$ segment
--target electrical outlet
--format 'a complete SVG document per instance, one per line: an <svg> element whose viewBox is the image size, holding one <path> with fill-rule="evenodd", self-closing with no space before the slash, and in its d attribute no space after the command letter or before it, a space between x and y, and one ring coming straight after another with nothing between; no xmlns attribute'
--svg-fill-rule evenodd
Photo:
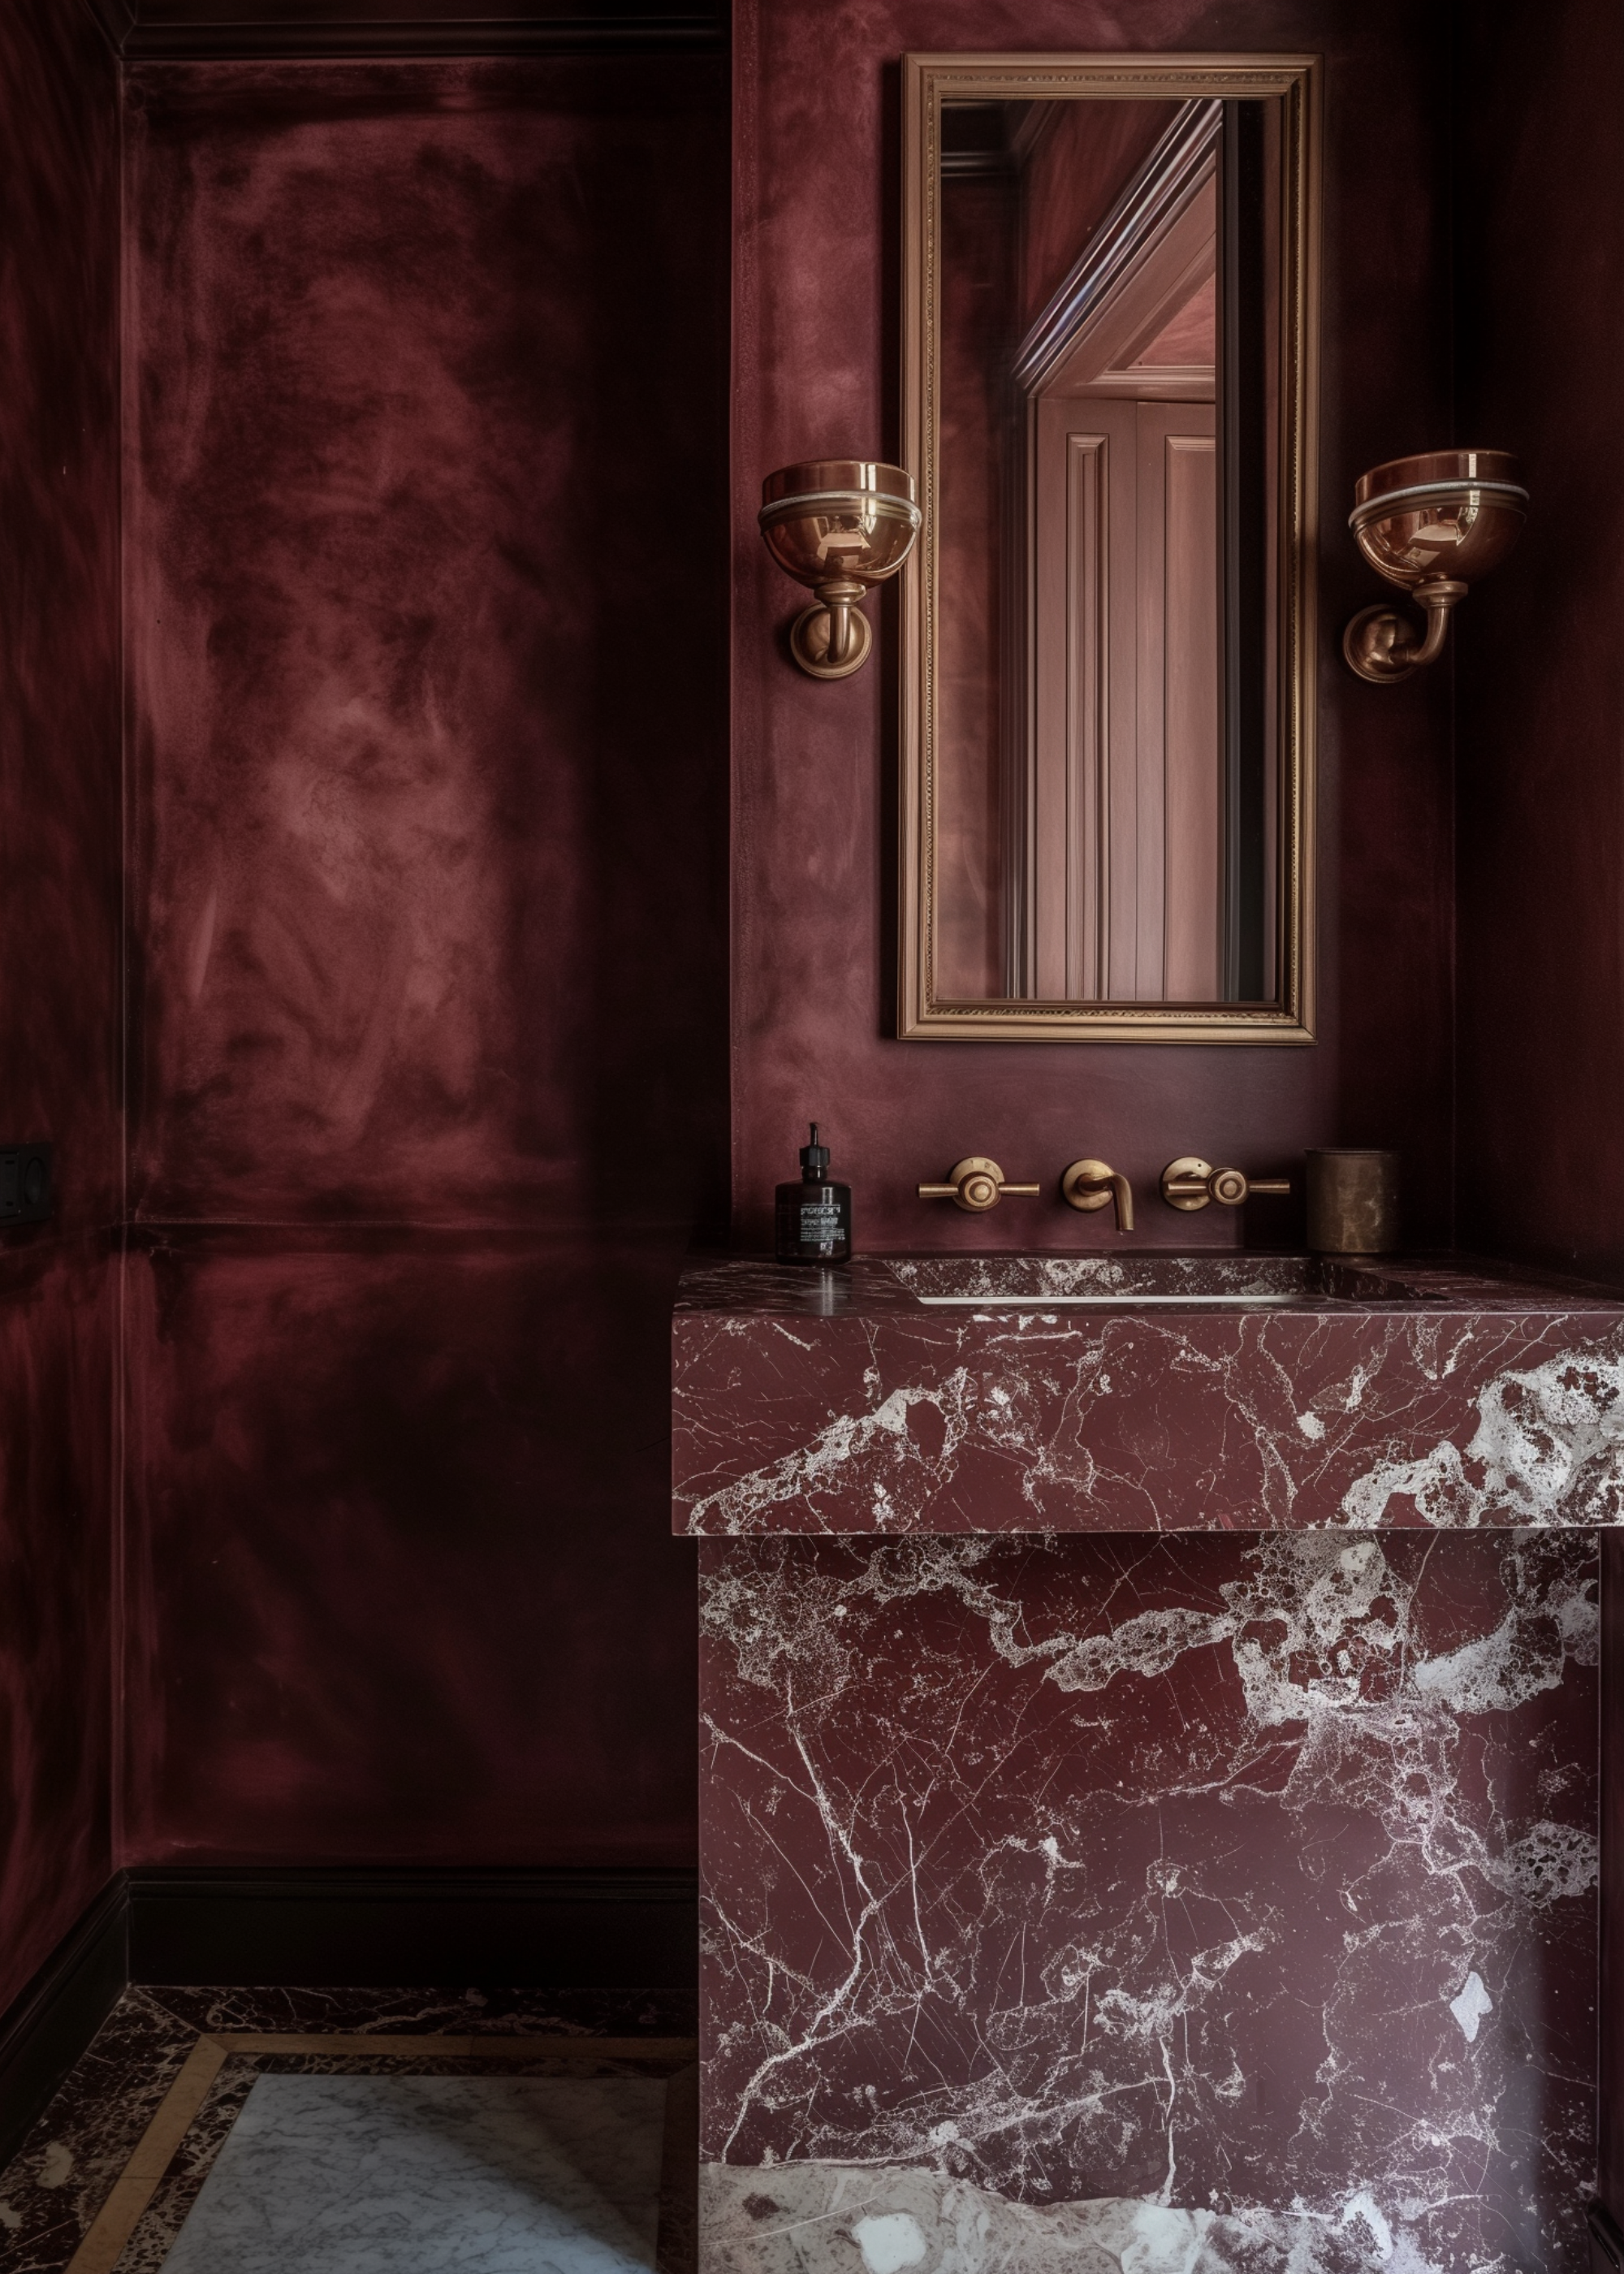
<svg viewBox="0 0 1624 2274"><path fill-rule="evenodd" d="M55 1203L53 1146L43 1143L0 1145L0 1224L11 1222L41 1222L51 1216Z"/></svg>

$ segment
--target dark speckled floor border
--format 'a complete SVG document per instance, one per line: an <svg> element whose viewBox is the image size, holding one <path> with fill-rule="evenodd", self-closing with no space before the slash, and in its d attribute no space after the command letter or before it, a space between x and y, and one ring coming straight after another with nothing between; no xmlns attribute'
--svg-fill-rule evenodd
<svg viewBox="0 0 1624 2274"><path fill-rule="evenodd" d="M207 2035L294 2037L307 2041L300 2049L235 2055L222 2064L117 2262L119 2274L155 2274L260 2069L357 2072L488 2073L488 2059L463 2059L431 2050L389 2057L381 2047L389 2037L548 2037L667 2040L694 2035L695 1999L688 1992L175 1988L132 1987L124 1995L11 2165L0 2175L0 2259L9 2274L64 2274L201 2038ZM691 2274L694 2254L693 2178L697 2157L689 2072L668 2080L665 2182L661 2198L660 2274ZM342 2057L308 2047L310 2037L377 2037L380 2057L347 2046ZM639 2068L650 2059L665 2074L677 2064L650 2044L649 2056L620 2052L606 2067ZM517 2057L518 2073L560 2073L557 2050ZM583 2054L571 2049L562 2066L580 2074ZM515 2055L505 2053L504 2072L515 2073Z"/></svg>

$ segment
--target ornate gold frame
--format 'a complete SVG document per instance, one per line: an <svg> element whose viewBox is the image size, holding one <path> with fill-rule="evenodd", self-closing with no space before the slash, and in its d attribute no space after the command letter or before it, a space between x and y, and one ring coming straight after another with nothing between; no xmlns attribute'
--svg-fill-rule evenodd
<svg viewBox="0 0 1624 2274"><path fill-rule="evenodd" d="M1297 1045L1313 1042L1317 407L1320 79L1318 58L1295 55L922 55L904 57L903 463L914 475L925 526L902 581L899 1039L1034 1040ZM1099 99L1280 98L1282 109L1282 322L1279 561L1281 691L1276 741L1281 767L1277 967L1283 983L1273 1006L943 1000L935 992L933 768L936 575L936 321L940 233L937 157L943 97L1053 100L1084 90Z"/></svg>

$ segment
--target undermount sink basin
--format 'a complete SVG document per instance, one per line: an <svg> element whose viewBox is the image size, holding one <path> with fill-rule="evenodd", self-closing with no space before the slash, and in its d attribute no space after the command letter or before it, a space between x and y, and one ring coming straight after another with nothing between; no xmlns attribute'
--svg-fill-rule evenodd
<svg viewBox="0 0 1624 2274"><path fill-rule="evenodd" d="M1276 1307L1331 1300L1408 1302L1416 1297L1396 1272L1304 1255L1207 1254L1148 1254L1064 1256L1032 1255L886 1259L886 1267L916 1301L927 1306L993 1309L1080 1307Z"/></svg>

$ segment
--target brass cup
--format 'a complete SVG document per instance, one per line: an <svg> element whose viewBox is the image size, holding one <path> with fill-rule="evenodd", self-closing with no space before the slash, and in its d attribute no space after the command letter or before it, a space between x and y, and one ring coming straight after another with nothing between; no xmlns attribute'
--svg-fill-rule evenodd
<svg viewBox="0 0 1624 2274"><path fill-rule="evenodd" d="M1376 604L1354 617L1343 636L1344 657L1356 674L1372 683L1394 684L1436 659L1444 646L1450 614L1472 584L1506 557L1521 535L1529 501L1515 458L1500 451L1444 451L1390 461L1359 478L1350 525L1363 555L1385 579L1413 595L1426 614L1425 635L1388 604Z"/></svg>
<svg viewBox="0 0 1624 2274"><path fill-rule="evenodd" d="M1312 1252L1326 1254L1374 1255L1393 1252L1399 1246L1400 1156L1391 1149L1311 1149L1305 1156L1308 1248Z"/></svg>
<svg viewBox="0 0 1624 2274"><path fill-rule="evenodd" d="M802 461L768 476L757 522L771 553L786 573L814 591L817 599L797 618L791 633L791 651L801 669L819 679L843 679L863 667L872 647L872 629L860 605L868 588L898 572L912 549L923 518L914 497L913 478L904 470L872 461Z"/></svg>

